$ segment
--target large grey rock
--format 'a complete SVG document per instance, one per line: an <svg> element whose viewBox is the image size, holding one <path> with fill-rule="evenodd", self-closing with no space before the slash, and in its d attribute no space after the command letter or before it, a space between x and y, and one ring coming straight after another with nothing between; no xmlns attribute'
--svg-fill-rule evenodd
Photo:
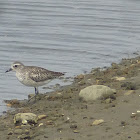
<svg viewBox="0 0 140 140"><path fill-rule="evenodd" d="M107 98L114 94L116 91L115 89L112 89L106 86L100 85L94 85L87 87L81 90L79 94L79 97L83 98L85 101L91 101L104 98Z"/></svg>

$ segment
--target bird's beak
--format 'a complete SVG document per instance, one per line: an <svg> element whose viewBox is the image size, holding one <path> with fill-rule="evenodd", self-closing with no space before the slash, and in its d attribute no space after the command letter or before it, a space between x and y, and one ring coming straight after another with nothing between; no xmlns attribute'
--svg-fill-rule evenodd
<svg viewBox="0 0 140 140"><path fill-rule="evenodd" d="M5 73L9 72L13 70L11 67L10 69L5 72Z"/></svg>

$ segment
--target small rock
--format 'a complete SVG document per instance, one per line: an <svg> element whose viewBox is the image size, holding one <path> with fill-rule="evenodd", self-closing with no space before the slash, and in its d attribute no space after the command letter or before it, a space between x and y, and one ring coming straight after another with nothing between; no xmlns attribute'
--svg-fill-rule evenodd
<svg viewBox="0 0 140 140"><path fill-rule="evenodd" d="M79 131L77 130L73 130L74 133L79 133Z"/></svg>
<svg viewBox="0 0 140 140"><path fill-rule="evenodd" d="M77 125L75 124L71 124L70 127L72 129L76 129L77 127Z"/></svg>
<svg viewBox="0 0 140 140"><path fill-rule="evenodd" d="M23 133L22 129L15 129L14 133L17 134L22 134Z"/></svg>
<svg viewBox="0 0 140 140"><path fill-rule="evenodd" d="M121 121L121 126L125 126L129 124L128 123L124 121Z"/></svg>
<svg viewBox="0 0 140 140"><path fill-rule="evenodd" d="M8 135L12 135L13 133L14 132L10 131L9 130Z"/></svg>
<svg viewBox="0 0 140 140"><path fill-rule="evenodd" d="M117 80L118 81L122 81L127 79L124 77L115 77L113 79Z"/></svg>
<svg viewBox="0 0 140 140"><path fill-rule="evenodd" d="M136 90L137 88L136 84L131 82L126 82L122 84L121 87L125 87L126 90Z"/></svg>
<svg viewBox="0 0 140 140"><path fill-rule="evenodd" d="M39 127L44 125L45 124L41 123L38 125Z"/></svg>
<svg viewBox="0 0 140 140"><path fill-rule="evenodd" d="M109 98L105 100L105 103L108 104L112 102L111 98Z"/></svg>
<svg viewBox="0 0 140 140"><path fill-rule="evenodd" d="M63 129L64 128L58 128L57 131L61 133Z"/></svg>
<svg viewBox="0 0 140 140"><path fill-rule="evenodd" d="M28 122L33 123L37 123L37 116L35 114L31 113L19 113L15 115L14 118L14 123L16 124L18 122L23 124L27 124Z"/></svg>
<svg viewBox="0 0 140 140"><path fill-rule="evenodd" d="M53 125L55 123L51 120L50 120L45 123L48 125Z"/></svg>
<svg viewBox="0 0 140 140"><path fill-rule="evenodd" d="M63 96L61 92L59 92L55 94L55 98L62 98Z"/></svg>
<svg viewBox="0 0 140 140"><path fill-rule="evenodd" d="M5 100L5 102L6 102L8 107L15 106L19 105L20 103L17 99L13 99L11 100Z"/></svg>
<svg viewBox="0 0 140 140"><path fill-rule="evenodd" d="M119 68L118 64L114 63L111 64L113 69L118 69Z"/></svg>
<svg viewBox="0 0 140 140"><path fill-rule="evenodd" d="M46 118L48 116L46 115L39 115L38 118L38 120L41 120Z"/></svg>
<svg viewBox="0 0 140 140"><path fill-rule="evenodd" d="M100 120L96 120L91 124L94 125L98 125L104 122L104 120L102 119L98 119Z"/></svg>
<svg viewBox="0 0 140 140"><path fill-rule="evenodd" d="M86 83L84 79L79 82L78 83L80 86L85 85L83 84L87 84Z"/></svg>
<svg viewBox="0 0 140 140"><path fill-rule="evenodd" d="M31 125L27 124L26 125L22 125L20 126L23 130L30 129L31 129Z"/></svg>
<svg viewBox="0 0 140 140"><path fill-rule="evenodd" d="M84 75L82 74L78 75L74 78L79 79L83 79L84 77Z"/></svg>
<svg viewBox="0 0 140 140"><path fill-rule="evenodd" d="M140 113L138 111L137 113L133 113L131 114L131 118L139 119L138 118L140 117Z"/></svg>
<svg viewBox="0 0 140 140"><path fill-rule="evenodd" d="M18 135L18 139L26 139L26 140L31 138L31 136L29 135L23 134L19 136Z"/></svg>
<svg viewBox="0 0 140 140"><path fill-rule="evenodd" d="M129 95L135 93L134 90L130 90L125 93L123 94L125 95Z"/></svg>

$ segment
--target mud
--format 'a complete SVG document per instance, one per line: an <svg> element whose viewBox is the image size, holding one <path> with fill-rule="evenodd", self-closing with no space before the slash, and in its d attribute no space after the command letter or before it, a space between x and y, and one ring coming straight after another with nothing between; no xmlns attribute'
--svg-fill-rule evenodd
<svg viewBox="0 0 140 140"><path fill-rule="evenodd" d="M124 59L118 64L112 63L111 67L105 68L99 68L93 69L90 73L86 74L81 74L74 78L74 82L68 86L62 87L58 90L50 93L45 94L41 94L36 98L36 102L32 99L28 104L27 100L19 101L15 99L15 100L6 101L7 105L15 108L15 111L7 111L7 113L1 116L0 123L0 140L16 140L20 139L43 140L103 140L124 140L128 139L139 140L140 138L140 85L140 57L129 59ZM79 98L79 94L80 90L91 85L104 85L116 89L117 93L112 97L106 99L98 100L90 102L86 102ZM47 116L37 121L37 123L24 125L22 124L14 124L13 118L15 114L20 113L29 113L29 112L33 113L37 115L43 115ZM101 119L103 123L98 123Z"/></svg>

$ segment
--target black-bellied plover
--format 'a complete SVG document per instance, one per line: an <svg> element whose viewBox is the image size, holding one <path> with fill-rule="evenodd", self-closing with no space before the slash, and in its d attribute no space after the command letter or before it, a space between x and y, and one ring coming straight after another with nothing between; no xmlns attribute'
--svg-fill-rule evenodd
<svg viewBox="0 0 140 140"><path fill-rule="evenodd" d="M61 76L64 75L63 73L59 72L50 71L46 69L40 67L34 66L26 66L24 65L20 62L17 61L12 64L10 69L5 72L13 71L12 70L16 72L16 76L19 81L23 84L27 86L30 86L35 88L35 95L37 95L39 93L38 88L40 86L42 86L48 83L52 80Z"/></svg>

